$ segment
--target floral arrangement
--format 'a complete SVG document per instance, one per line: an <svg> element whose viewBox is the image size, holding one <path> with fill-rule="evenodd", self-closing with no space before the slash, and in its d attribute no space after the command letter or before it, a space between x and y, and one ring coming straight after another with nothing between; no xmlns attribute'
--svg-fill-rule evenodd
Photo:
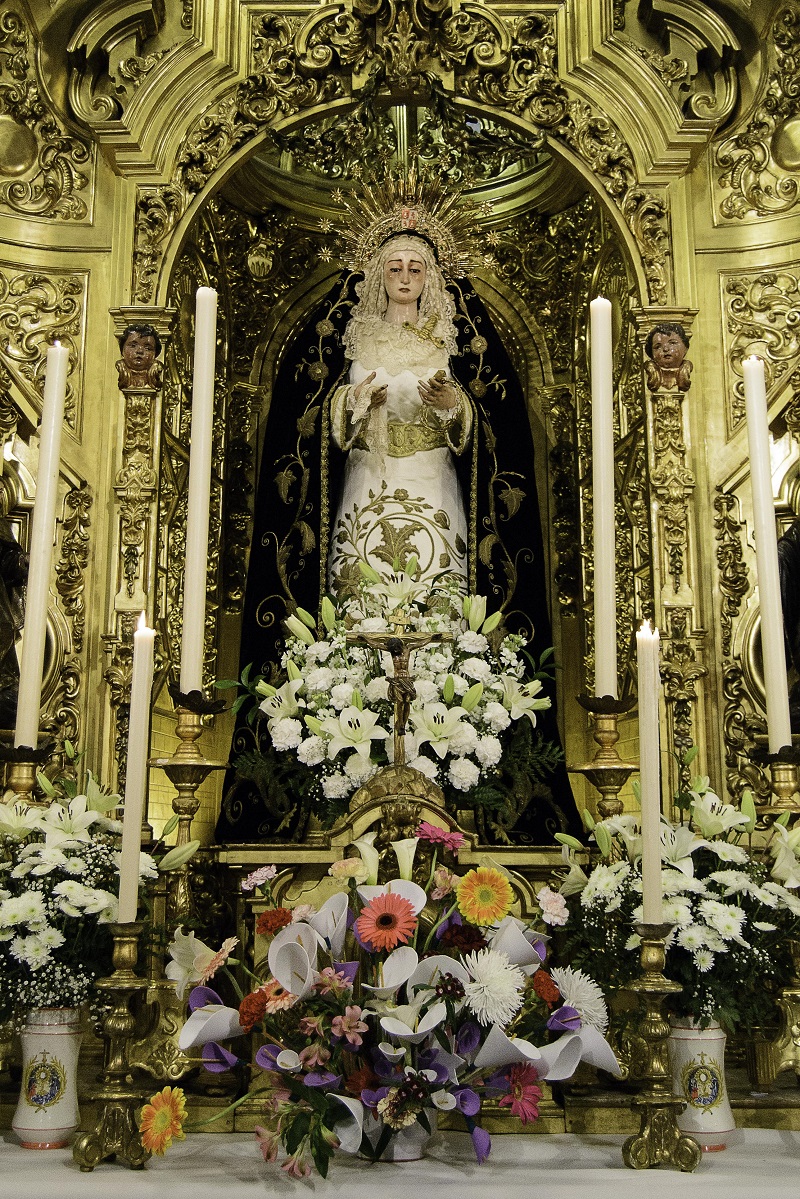
<svg viewBox="0 0 800 1199"><path fill-rule="evenodd" d="M242 674L243 693L234 707L255 699L249 718L266 721L270 746L279 756L292 755L307 771L307 785L316 808L331 822L345 809L353 792L393 759L394 712L388 689L393 662L387 651L354 641L358 633L367 637L399 631L430 635L430 642L414 650L412 668L415 692L405 739L406 763L439 785L462 806L469 802L491 807L502 802L492 787L516 724L529 725L520 741L529 773L541 776L550 771L561 753L557 746L540 738L532 744L537 711L550 707L551 700L542 693L548 650L537 665L524 651L524 637L504 632L499 611L487 617L485 596L460 594L457 581L449 577L433 588L416 580L416 561L383 577L363 562L358 597L337 601L325 596L321 607L320 638L316 619L301 608L285 622L288 635L281 663L286 681ZM244 758L234 763L240 770L249 764Z"/></svg>
<svg viewBox="0 0 800 1199"><path fill-rule="evenodd" d="M243 881L243 890L258 893L266 906L258 918L256 932L269 939L265 977L245 970L253 988L230 1007L207 985L214 971L225 971L234 986L230 939L217 953L180 928L175 934L168 971L181 995L194 983L189 999L190 1014L178 1040L183 1050L202 1045L205 1068L221 1072L245 1061L223 1042L251 1032L257 1036L256 1073L248 1089L231 1107L256 1096L263 1101L263 1122L256 1130L264 1160L275 1161L282 1145L286 1155L281 1168L291 1176L306 1177L313 1166L325 1177L335 1150L397 1160L413 1154L412 1142L431 1133L438 1113L455 1113L465 1120L479 1163L490 1153L490 1137L478 1122L483 1104L492 1098L526 1124L538 1117L539 1081L569 1078L582 1058L616 1074L618 1065L603 1036L608 1014L600 990L583 972L566 967L546 969L547 927L567 920L566 901L546 886L537 894L541 916L533 923L512 915L514 896L508 875L489 860L461 875L438 860L460 849L463 836L423 821L415 837L392 843L400 875L379 886L375 832L355 842L360 855L335 862L328 872L347 889L335 892L321 907L277 905L271 889L277 868L265 865ZM169 1139L182 1135L181 1093L155 1095L142 1116L143 1140L155 1152L163 1152ZM411 879L419 846L424 854L423 886Z"/></svg>
<svg viewBox="0 0 800 1199"><path fill-rule="evenodd" d="M112 939L108 925L117 918L121 823L110 815L121 802L119 795L107 793L88 770L80 794L77 781L67 774L54 783L40 773L39 782L51 801L49 808L29 807L21 803L0 803L0 1022L11 1021L35 1007L79 1007L90 998L95 978L111 972ZM142 882L182 863L198 843L164 855L158 863L149 854L140 854L140 875ZM74 767L83 756L66 741L65 752L68 763Z"/></svg>
<svg viewBox="0 0 800 1199"><path fill-rule="evenodd" d="M800 932L800 861L800 831L788 832L785 826L786 813L756 845L756 812L750 792L745 792L739 809L721 800L710 788L708 777L699 776L675 801L682 818L676 824L661 819L663 921L673 927L667 942L665 975L683 987L672 1006L677 1017L694 1019L704 1026L717 1019L728 1028L762 1026L769 1017L769 999L791 975L788 941ZM589 964L607 992L623 987L639 974L639 936L634 927L642 919L641 830L638 815L621 815L588 825L597 848L585 872L573 854L580 843L559 835L570 869L559 891L569 899L572 917L566 943L576 962Z"/></svg>

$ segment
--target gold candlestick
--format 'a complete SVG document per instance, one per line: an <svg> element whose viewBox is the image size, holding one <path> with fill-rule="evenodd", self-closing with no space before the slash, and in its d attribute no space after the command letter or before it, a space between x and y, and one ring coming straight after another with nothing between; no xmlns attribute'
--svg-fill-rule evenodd
<svg viewBox="0 0 800 1199"><path fill-rule="evenodd" d="M114 940L113 955L114 973L96 983L97 987L108 994L110 1007L102 1022L102 1032L105 1043L104 1068L100 1078L101 1087L91 1098L99 1100L99 1115L95 1129L80 1135L73 1145L73 1159L83 1172L91 1171L104 1160L116 1157L134 1169L141 1169L151 1155L142 1143L136 1117L146 1092L137 1080L128 1060L128 1044L134 1033L136 1020L130 1009L132 998L147 987L147 980L135 973L138 956L138 940L143 927L142 922L110 925Z"/></svg>
<svg viewBox="0 0 800 1199"><path fill-rule="evenodd" d="M599 697L583 695L577 697L577 702L593 715L593 738L599 747L592 761L581 765L566 767L569 772L583 774L602 796L597 804L598 813L602 819L621 814L624 806L618 795L630 775L638 770L638 764L623 761L615 748L620 735L618 729L619 717L632 709L636 699L617 700L609 696Z"/></svg>
<svg viewBox="0 0 800 1199"><path fill-rule="evenodd" d="M24 746L14 747L7 745L0 745L0 761L5 761L5 787L10 794L8 802L21 802L29 806L46 808L50 806L50 800L45 797L36 797L35 790L38 770L44 765L54 748L53 740L36 748Z"/></svg>
<svg viewBox="0 0 800 1199"><path fill-rule="evenodd" d="M207 706L214 710L220 710L216 704L208 705L203 701L190 708L181 703L175 710L178 745L171 758L151 758L148 764L162 768L177 792L171 804L178 817L176 847L190 843L192 822L200 804L196 792L211 771L227 768L226 763L205 759L197 742L203 734L202 709ZM192 909L192 901L189 869L186 864L172 873L168 919L174 924L189 917ZM190 697L180 696L182 702Z"/></svg>
<svg viewBox="0 0 800 1199"><path fill-rule="evenodd" d="M632 1070L644 1089L631 1100L634 1107L640 1109L641 1119L640 1132L627 1139L622 1149L623 1161L629 1168L640 1169L666 1164L684 1171L694 1171L702 1159L702 1151L696 1140L678 1129L676 1117L686 1104L672 1093L667 1044L670 1028L662 1012L665 997L681 991L681 987L664 976L665 942L672 926L641 924L636 926L641 938L641 977L627 988L637 996L641 1013Z"/></svg>

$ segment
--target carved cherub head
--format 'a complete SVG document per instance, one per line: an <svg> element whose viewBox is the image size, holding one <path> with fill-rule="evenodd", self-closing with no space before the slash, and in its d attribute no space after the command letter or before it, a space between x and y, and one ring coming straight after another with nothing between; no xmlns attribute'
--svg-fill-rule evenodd
<svg viewBox="0 0 800 1199"><path fill-rule="evenodd" d="M155 328L151 324L142 323L128 325L118 339L122 358L118 366L121 387L150 386L159 386L160 365L155 361L161 350L161 341Z"/></svg>
<svg viewBox="0 0 800 1199"><path fill-rule="evenodd" d="M692 364L685 360L689 345L689 339L682 325L674 322L663 322L654 326L649 333L645 343L645 351L650 360L646 363L648 383L652 391L661 388L670 389L676 387L683 392L689 389Z"/></svg>

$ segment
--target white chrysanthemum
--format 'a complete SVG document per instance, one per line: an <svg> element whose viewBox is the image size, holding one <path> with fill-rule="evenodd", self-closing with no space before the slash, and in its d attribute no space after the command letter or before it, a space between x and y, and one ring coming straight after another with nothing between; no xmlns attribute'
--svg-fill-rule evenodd
<svg viewBox="0 0 800 1199"><path fill-rule="evenodd" d="M269 729L274 747L278 752L295 749L299 746L303 736L303 726L299 720L288 717L269 722Z"/></svg>
<svg viewBox="0 0 800 1199"><path fill-rule="evenodd" d="M461 652L473 655L478 655L485 654L488 649L488 640L484 635L472 630L467 630L458 637L457 643L457 647Z"/></svg>
<svg viewBox="0 0 800 1199"><path fill-rule="evenodd" d="M302 763L309 766L314 766L325 760L327 753L327 746L325 741L319 736L313 735L308 737L298 746L297 753L298 760Z"/></svg>
<svg viewBox="0 0 800 1199"><path fill-rule="evenodd" d="M470 790L478 783L480 776L479 768L467 758L456 758L450 764L448 772L448 779L456 789L466 792Z"/></svg>
<svg viewBox="0 0 800 1199"><path fill-rule="evenodd" d="M44 899L40 892L30 891L21 895L4 900L0 906L0 925L8 926L13 925L38 923L46 920L46 911Z"/></svg>
<svg viewBox="0 0 800 1199"><path fill-rule="evenodd" d="M483 719L494 734L500 732L507 728L511 720L510 712L499 701L490 701L485 706L483 710Z"/></svg>
<svg viewBox="0 0 800 1199"><path fill-rule="evenodd" d="M714 954L707 949L698 949L693 956L694 964L699 972L704 973L708 972L713 967L715 959Z"/></svg>
<svg viewBox="0 0 800 1199"><path fill-rule="evenodd" d="M754 921L752 927L760 931L767 932L777 931L777 926L771 923L762 921Z"/></svg>
<svg viewBox="0 0 800 1199"><path fill-rule="evenodd" d="M487 767L495 766L499 762L502 755L502 745L498 738L494 736L482 736L474 751L475 755L482 766Z"/></svg>
<svg viewBox="0 0 800 1199"><path fill-rule="evenodd" d="M624 947L626 951L632 951L641 947L641 935L634 933L627 940Z"/></svg>
<svg viewBox="0 0 800 1199"><path fill-rule="evenodd" d="M550 969L551 976L560 992L565 1004L577 1011L583 1024L590 1025L604 1033L608 1025L608 1012L603 994L599 986L587 975L580 970L566 967Z"/></svg>
<svg viewBox="0 0 800 1199"><path fill-rule="evenodd" d="M662 891L665 896L679 895L683 893L704 894L708 890L704 881L693 876L688 876L672 868L662 868Z"/></svg>
<svg viewBox="0 0 800 1199"><path fill-rule="evenodd" d="M736 906L725 904L709 899L704 899L698 904L699 911L706 923L720 934L726 940L734 939L739 940L746 917L745 912Z"/></svg>
<svg viewBox="0 0 800 1199"><path fill-rule="evenodd" d="M62 932L52 926L49 925L35 933L36 940L48 950L60 947L64 943L66 938Z"/></svg>
<svg viewBox="0 0 800 1199"><path fill-rule="evenodd" d="M435 780L438 776L438 767L431 759L424 755L420 755L407 763L409 767L417 770L431 780Z"/></svg>
<svg viewBox="0 0 800 1199"><path fill-rule="evenodd" d="M482 1025L506 1024L517 1011L523 1002L522 989L527 978L519 967L511 964L507 955L501 951L486 948L467 955L462 959L470 975L470 981L465 984L465 994L467 1005Z"/></svg>
<svg viewBox="0 0 800 1199"><path fill-rule="evenodd" d="M722 870L713 872L709 876L710 880L716 882L724 888L726 896L742 893L751 894L756 894L758 887L745 872L734 870Z"/></svg>
<svg viewBox="0 0 800 1199"><path fill-rule="evenodd" d="M748 855L746 850L742 847L731 844L721 841L713 839L707 842L707 848L714 852L720 861L729 862L738 865L744 865L748 860Z"/></svg>
<svg viewBox="0 0 800 1199"><path fill-rule="evenodd" d="M664 903L662 916L663 922L680 927L686 927L692 923L693 917L689 902L676 897L671 900Z"/></svg>
<svg viewBox="0 0 800 1199"><path fill-rule="evenodd" d="M325 777L322 782L322 790L325 797L331 799L336 799L343 798L349 795L352 789L352 782L344 775L339 773L335 773Z"/></svg>
<svg viewBox="0 0 800 1199"><path fill-rule="evenodd" d="M677 941L680 946L690 952L693 952L706 946L706 932L701 925L692 925L685 928L681 929L677 935Z"/></svg>

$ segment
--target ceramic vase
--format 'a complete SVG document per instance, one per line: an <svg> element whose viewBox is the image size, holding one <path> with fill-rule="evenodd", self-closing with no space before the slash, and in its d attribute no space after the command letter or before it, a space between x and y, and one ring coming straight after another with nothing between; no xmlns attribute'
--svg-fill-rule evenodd
<svg viewBox="0 0 800 1199"><path fill-rule="evenodd" d="M676 1117L679 1129L693 1136L705 1151L724 1150L736 1131L726 1085L724 1059L726 1037L719 1024L713 1023L702 1029L692 1020L673 1020L669 1040L669 1052L674 1094L686 1100L686 1109Z"/></svg>
<svg viewBox="0 0 800 1199"><path fill-rule="evenodd" d="M22 1054L22 1077L19 1101L12 1122L12 1127L25 1149L51 1149L64 1147L79 1124L77 1088L77 1064L82 1035L79 1010L72 1008L37 1008L29 1012L25 1026L21 1032Z"/></svg>
<svg viewBox="0 0 800 1199"><path fill-rule="evenodd" d="M418 1121L407 1127L394 1132L381 1156L380 1160L397 1162L418 1160L425 1156L426 1151L436 1132L436 1109L424 1109L432 1132L428 1133ZM365 1121L364 1130L372 1145L376 1145L383 1131L384 1126L383 1119Z"/></svg>

